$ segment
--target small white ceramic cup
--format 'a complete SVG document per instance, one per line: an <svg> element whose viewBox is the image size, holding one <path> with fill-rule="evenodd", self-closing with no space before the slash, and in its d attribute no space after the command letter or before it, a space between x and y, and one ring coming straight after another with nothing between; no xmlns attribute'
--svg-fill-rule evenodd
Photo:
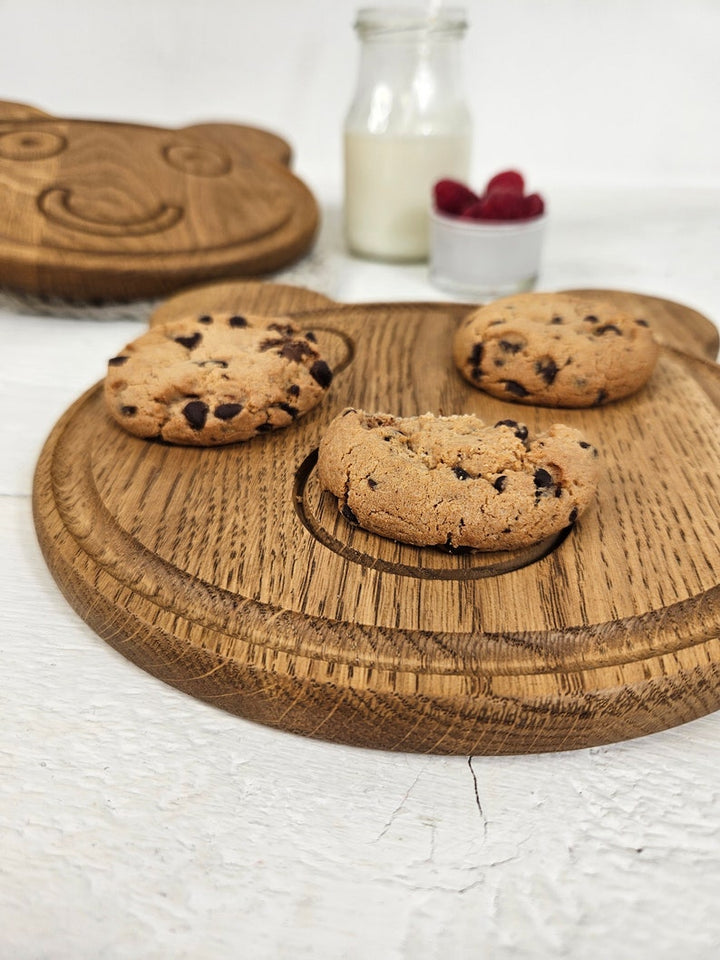
<svg viewBox="0 0 720 960"><path fill-rule="evenodd" d="M493 298L531 290L538 278L547 214L526 220L502 221L477 221L444 215L433 209L430 214L430 278L432 283L441 289L459 296Z"/></svg>

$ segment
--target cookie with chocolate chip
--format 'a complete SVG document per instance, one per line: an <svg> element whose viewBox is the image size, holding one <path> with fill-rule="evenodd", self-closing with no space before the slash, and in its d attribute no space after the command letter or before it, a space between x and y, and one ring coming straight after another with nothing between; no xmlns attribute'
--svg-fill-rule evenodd
<svg viewBox="0 0 720 960"><path fill-rule="evenodd" d="M209 446L246 440L259 434L287 426L321 402L332 380L332 370L321 356L312 332L303 332L292 320L219 313L186 318L155 327L129 344L109 362L103 391L109 412L124 429L139 437L161 439L175 444Z"/></svg>
<svg viewBox="0 0 720 960"><path fill-rule="evenodd" d="M628 396L642 387L652 374L660 350L644 317L634 316L598 299L561 294L538 293L506 297L473 311L462 323L456 333L453 346L454 360L461 373L476 387L496 397L520 403L554 407L586 407L597 406Z"/></svg>
<svg viewBox="0 0 720 960"><path fill-rule="evenodd" d="M319 484L337 498L340 512L346 520L379 535L415 545L499 551L528 546L541 541L572 524L594 499L599 472L597 450L577 430L558 423L533 438L524 424L508 418L489 426L473 415L400 417L349 409L331 422L320 444L317 465Z"/></svg>

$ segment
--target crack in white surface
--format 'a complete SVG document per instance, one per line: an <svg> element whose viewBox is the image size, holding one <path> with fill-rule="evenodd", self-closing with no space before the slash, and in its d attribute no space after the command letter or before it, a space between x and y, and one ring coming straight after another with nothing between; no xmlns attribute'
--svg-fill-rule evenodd
<svg viewBox="0 0 720 960"><path fill-rule="evenodd" d="M474 789L475 803L479 813L483 826L483 840L487 839L488 822L484 812L480 798L477 776L472 764L473 757L468 755L468 766L472 776Z"/></svg>
<svg viewBox="0 0 720 960"><path fill-rule="evenodd" d="M408 789L405 793L400 802L393 811L379 834L372 842L377 843L386 835L396 819L402 811L411 793L419 781L423 771L421 770L417 775Z"/></svg>

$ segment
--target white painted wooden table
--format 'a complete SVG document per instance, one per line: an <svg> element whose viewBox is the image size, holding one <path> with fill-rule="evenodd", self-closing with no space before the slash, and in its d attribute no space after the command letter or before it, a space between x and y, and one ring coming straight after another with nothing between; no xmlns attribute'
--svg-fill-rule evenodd
<svg viewBox="0 0 720 960"><path fill-rule="evenodd" d="M135 960L139 958L375 958L427 960L458 958L637 958L716 960L720 945L720 713L635 742L563 754L494 759L383 754L310 741L251 724L191 698L145 674L100 640L69 608L44 565L33 531L30 498L34 464L50 427L73 400L104 373L106 359L142 329L139 321L75 319L24 313L0 299L0 530L0 660L0 957L17 960ZM612 287L669 297L720 320L720 191L582 191L554 193L542 288ZM343 253L336 190L315 186L326 216L316 252L277 279L309 285L340 300L446 298L428 285L424 266L399 268L353 260Z"/></svg>

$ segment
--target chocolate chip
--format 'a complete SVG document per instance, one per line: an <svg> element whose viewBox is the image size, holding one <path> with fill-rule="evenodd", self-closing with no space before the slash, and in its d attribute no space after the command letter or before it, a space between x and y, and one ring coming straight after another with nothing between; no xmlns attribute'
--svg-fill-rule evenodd
<svg viewBox="0 0 720 960"><path fill-rule="evenodd" d="M553 479L550 473L543 468L538 468L534 474L534 481L535 485L538 490L546 489L553 485Z"/></svg>
<svg viewBox="0 0 720 960"><path fill-rule="evenodd" d="M298 408L286 403L277 404L278 408L282 410L288 414L292 419L296 419L299 413Z"/></svg>
<svg viewBox="0 0 720 960"><path fill-rule="evenodd" d="M586 449L590 448L591 444L585 441L579 441L579 444L581 448Z"/></svg>
<svg viewBox="0 0 720 960"><path fill-rule="evenodd" d="M564 322L562 316L556 315L552 317L551 322L553 324L561 324Z"/></svg>
<svg viewBox="0 0 720 960"><path fill-rule="evenodd" d="M558 368L554 360L550 356L536 361L534 366L535 372L539 374L548 386L552 384L557 376Z"/></svg>
<svg viewBox="0 0 720 960"><path fill-rule="evenodd" d="M283 345L285 342L285 340L281 338L271 338L263 340L258 346L258 350L261 352L264 352L275 347Z"/></svg>
<svg viewBox="0 0 720 960"><path fill-rule="evenodd" d="M500 347L505 353L516 354L525 346L524 342L515 342L504 339L500 339L498 343Z"/></svg>
<svg viewBox="0 0 720 960"><path fill-rule="evenodd" d="M122 406L120 411L123 416L134 416L137 412L137 406L125 405L127 406Z"/></svg>
<svg viewBox="0 0 720 960"><path fill-rule="evenodd" d="M214 411L214 416L221 420L230 420L239 414L243 409L243 404L239 403L224 403L217 406Z"/></svg>
<svg viewBox="0 0 720 960"><path fill-rule="evenodd" d="M240 315L234 315L230 317L228 322L230 326L238 328L247 327L248 325L246 318Z"/></svg>
<svg viewBox="0 0 720 960"><path fill-rule="evenodd" d="M296 384L292 384L287 390L288 394L293 397L297 397L300 392L300 387Z"/></svg>
<svg viewBox="0 0 720 960"><path fill-rule="evenodd" d="M598 322L598 317L594 315L588 315L584 317L584 321L588 322L593 324Z"/></svg>
<svg viewBox="0 0 720 960"><path fill-rule="evenodd" d="M301 340L292 340L285 343L282 348L278 351L280 355L292 361L300 362L304 357L316 355L316 352L305 342Z"/></svg>
<svg viewBox="0 0 720 960"><path fill-rule="evenodd" d="M598 406L603 404L607 400L608 396L607 391L603 389L600 389L594 401L593 406Z"/></svg>
<svg viewBox="0 0 720 960"><path fill-rule="evenodd" d="M329 387L333 379L333 375L331 370L327 363L323 360L317 360L312 365L309 372L319 385L325 389Z"/></svg>
<svg viewBox="0 0 720 960"><path fill-rule="evenodd" d="M498 493L502 493L506 487L507 477L506 475L499 475L493 483L493 487L497 490Z"/></svg>
<svg viewBox="0 0 720 960"><path fill-rule="evenodd" d="M645 327L649 327L650 325L647 320L643 319L634 319L636 320L634 322L638 325Z"/></svg>
<svg viewBox="0 0 720 960"><path fill-rule="evenodd" d="M203 402L198 400L194 400L185 405L182 412L190 426L195 430L201 430L205 425L208 412L208 406Z"/></svg>
<svg viewBox="0 0 720 960"><path fill-rule="evenodd" d="M471 375L472 379L477 381L483 378L483 372L479 366L471 368Z"/></svg>
<svg viewBox="0 0 720 960"><path fill-rule="evenodd" d="M188 349L191 350L198 345L202 339L202 335L199 331L189 336L180 336L174 338L175 342Z"/></svg>
<svg viewBox="0 0 720 960"><path fill-rule="evenodd" d="M619 336L623 335L621 330L616 326L612 324L605 324L601 326L596 328L594 332L595 336L600 336L611 332Z"/></svg>
<svg viewBox="0 0 720 960"><path fill-rule="evenodd" d="M374 490L377 486L378 485L377 481L370 477L369 478L368 476L367 481L369 487Z"/></svg>
<svg viewBox="0 0 720 960"><path fill-rule="evenodd" d="M342 504L340 507L340 512L345 519L350 523L354 525L358 525L358 520L355 514L347 504Z"/></svg>
<svg viewBox="0 0 720 960"><path fill-rule="evenodd" d="M568 520L570 524L574 523L577 518L578 514L578 512L577 508L573 508L570 513Z"/></svg>
<svg viewBox="0 0 720 960"><path fill-rule="evenodd" d="M452 469L453 472L458 479L464 481L470 477L469 473L459 466L454 466Z"/></svg>
<svg viewBox="0 0 720 960"><path fill-rule="evenodd" d="M452 539L452 533L448 533L444 544L438 544L439 549L452 555L464 555L473 553L473 548L468 546L454 546Z"/></svg>
<svg viewBox="0 0 720 960"><path fill-rule="evenodd" d="M473 367L478 367L482 361L484 350L484 346L483 342L478 342L473 345L468 361Z"/></svg>
<svg viewBox="0 0 720 960"><path fill-rule="evenodd" d="M524 424L520 424L516 421L511 419L505 419L495 423L495 428L496 428L502 425L507 426L514 430L515 436L522 441L526 440L528 436L528 429Z"/></svg>
<svg viewBox="0 0 720 960"><path fill-rule="evenodd" d="M282 333L286 337L291 337L297 332L294 326L290 324L271 323L267 325L267 329L276 331Z"/></svg>
<svg viewBox="0 0 720 960"><path fill-rule="evenodd" d="M208 315L203 315L198 318L198 322L205 325L213 323L213 318Z"/></svg>
<svg viewBox="0 0 720 960"><path fill-rule="evenodd" d="M129 357L127 356L121 356L112 357L108 362L108 365L113 367L122 365L128 361Z"/></svg>
<svg viewBox="0 0 720 960"><path fill-rule="evenodd" d="M304 331L304 335L306 339L313 343L317 343L317 338L313 331Z"/></svg>
<svg viewBox="0 0 720 960"><path fill-rule="evenodd" d="M506 391L518 397L524 397L528 396L530 392L523 385L516 381L510 380L503 381Z"/></svg>

